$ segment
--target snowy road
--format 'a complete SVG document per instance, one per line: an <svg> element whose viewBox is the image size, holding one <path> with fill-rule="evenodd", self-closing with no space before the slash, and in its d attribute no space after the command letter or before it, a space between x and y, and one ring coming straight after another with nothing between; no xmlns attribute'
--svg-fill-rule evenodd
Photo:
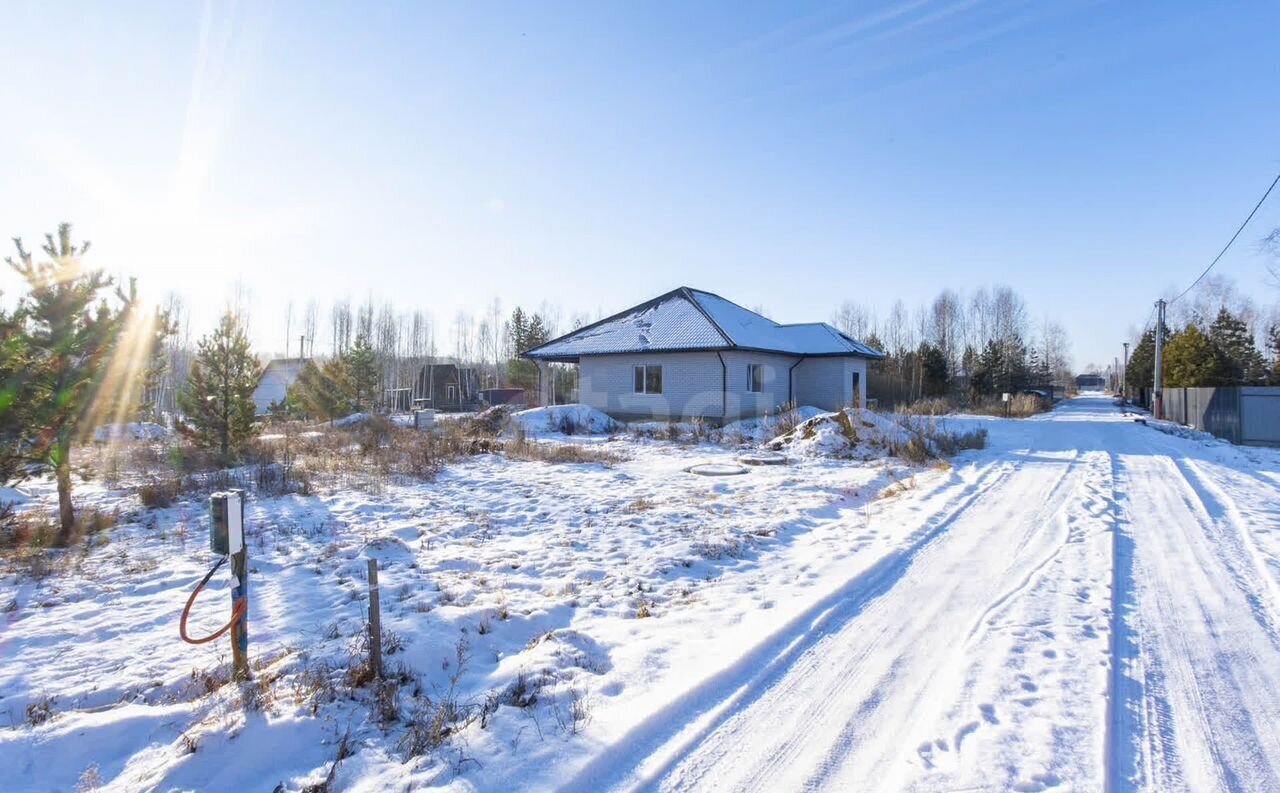
<svg viewBox="0 0 1280 793"><path fill-rule="evenodd" d="M684 719L655 717L581 771L574 789L686 791L1009 790L1280 790L1280 587L1274 534L1280 526L1280 495L1274 470L1250 470L1247 453L1156 432L1126 419L1104 399L1078 399L1037 420L1002 423L989 448L963 465L944 489L893 503L881 519L916 526L902 543L816 607L803 627L767 638L750 658L686 697Z"/></svg>

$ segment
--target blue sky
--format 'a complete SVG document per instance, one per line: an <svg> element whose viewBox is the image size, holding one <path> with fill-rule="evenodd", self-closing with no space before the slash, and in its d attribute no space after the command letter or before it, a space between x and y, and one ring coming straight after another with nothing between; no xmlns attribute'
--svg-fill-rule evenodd
<svg viewBox="0 0 1280 793"><path fill-rule="evenodd" d="M8 122L0 126L0 233L32 238L66 218L94 243L98 263L137 274L151 295L179 289L211 321L238 279L253 295L253 331L262 347L282 348L284 302L368 297L431 311L443 327L463 308L480 313L491 300L556 303L566 314L612 312L683 283L712 290L785 321L825 320L845 298L887 309L898 297L915 306L944 288L1009 283L1026 297L1037 320L1049 316L1068 327L1078 364L1108 361L1160 292L1189 283L1224 243L1280 168L1280 3L1046 2L915 0L903 3L277 4L9 4L0 13L7 36L0 97ZM1257 241L1280 222L1280 196L1273 197L1219 268L1262 303L1276 301Z"/></svg>

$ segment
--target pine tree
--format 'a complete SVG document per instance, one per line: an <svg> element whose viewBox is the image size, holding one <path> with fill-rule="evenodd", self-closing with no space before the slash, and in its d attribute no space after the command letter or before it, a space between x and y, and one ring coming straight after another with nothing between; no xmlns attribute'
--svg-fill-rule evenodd
<svg viewBox="0 0 1280 793"><path fill-rule="evenodd" d="M946 357L941 348L923 341L916 354L921 373L921 395L925 397L943 396L947 394L950 382L948 374L948 365Z"/></svg>
<svg viewBox="0 0 1280 793"><path fill-rule="evenodd" d="M544 322L540 316L526 314L518 305L513 311L508 327L511 350L516 355L508 363L508 379L511 385L528 389L537 388L538 372L536 364L532 361L518 357L523 353L548 341L549 335Z"/></svg>
<svg viewBox="0 0 1280 793"><path fill-rule="evenodd" d="M1271 357L1271 364L1268 371L1267 382L1270 385L1280 385L1280 325L1272 324L1268 330L1268 340L1267 344Z"/></svg>
<svg viewBox="0 0 1280 793"><path fill-rule="evenodd" d="M996 385L998 392L1005 393L1014 393L1026 386L1028 379L1027 356L1026 346L1020 337L1016 335L1012 335L1005 340L1001 354L1001 367L998 371Z"/></svg>
<svg viewBox="0 0 1280 793"><path fill-rule="evenodd" d="M373 407L378 385L380 371L376 357L367 337L363 334L356 338L354 345L340 358L345 376L346 395L355 412L370 411Z"/></svg>
<svg viewBox="0 0 1280 793"><path fill-rule="evenodd" d="M1215 345L1211 339L1194 324L1190 324L1185 328L1172 336L1164 348L1165 385L1169 387L1198 387L1228 385L1231 379L1230 363Z"/></svg>
<svg viewBox="0 0 1280 793"><path fill-rule="evenodd" d="M331 422L352 412L352 407L348 395L350 389L346 382L346 373L340 359L332 359L320 366L309 360L290 391L291 398L295 398L304 410L318 419Z"/></svg>
<svg viewBox="0 0 1280 793"><path fill-rule="evenodd" d="M1155 327L1145 331L1130 355L1126 372L1126 382L1130 391L1135 392L1139 389L1152 389L1154 381ZM1172 335L1169 328L1165 324L1163 337L1167 345ZM1162 362L1165 375L1167 376L1168 366L1167 360Z"/></svg>
<svg viewBox="0 0 1280 793"><path fill-rule="evenodd" d="M169 352L166 346L166 341L177 332L177 327L171 317L170 313L157 307L147 325L141 332L145 334L146 354L146 364L142 372L140 399L137 409L137 417L139 421L159 421L161 417L159 410L159 397L169 366Z"/></svg>
<svg viewBox="0 0 1280 793"><path fill-rule="evenodd" d="M199 341L196 357L191 366L186 389L179 397L179 403L196 442L206 448L216 448L225 462L253 435L255 407L252 397L260 376L260 367L242 327L234 315L229 312L222 317L216 330Z"/></svg>
<svg viewBox="0 0 1280 793"><path fill-rule="evenodd" d="M1222 307L1209 330L1209 338L1221 356L1224 367L1224 385L1242 385L1259 383L1266 375L1266 364L1254 341L1253 335L1244 321L1230 313L1226 308Z"/></svg>
<svg viewBox="0 0 1280 793"><path fill-rule="evenodd" d="M994 394L999 386L1000 375L1006 368L1002 345L993 340L987 343L982 352L978 357L970 378L970 389L973 396L980 397Z"/></svg>
<svg viewBox="0 0 1280 793"><path fill-rule="evenodd" d="M29 460L50 466L54 470L59 498L59 529L54 542L63 548L71 543L75 531L70 460L72 446L100 414L112 394L99 393L108 365L135 297L116 288L114 306L104 298L114 281L99 270L84 269L81 259L90 246L86 243L77 247L72 241L70 224L60 224L56 237L47 234L43 249L49 261L37 263L19 240L15 240L17 256L6 261L25 281L29 291L21 303L22 336L28 349L24 382L13 398L30 412L22 418L19 442Z"/></svg>
<svg viewBox="0 0 1280 793"><path fill-rule="evenodd" d="M7 484L17 479L25 463L26 441L31 425L32 402L25 390L31 363L31 349L24 328L23 309L20 305L15 312L9 313L0 305L0 484Z"/></svg>

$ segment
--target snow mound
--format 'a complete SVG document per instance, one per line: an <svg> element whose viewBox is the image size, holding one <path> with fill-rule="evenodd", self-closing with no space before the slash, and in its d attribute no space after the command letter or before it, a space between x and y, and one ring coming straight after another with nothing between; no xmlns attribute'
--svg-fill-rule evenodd
<svg viewBox="0 0 1280 793"><path fill-rule="evenodd" d="M514 413L511 418L514 425L531 434L543 434L560 433L568 435L579 434L597 434L613 432L622 428L621 424L599 410L580 404L569 404L529 409Z"/></svg>
<svg viewBox="0 0 1280 793"><path fill-rule="evenodd" d="M97 427L92 434L93 441L101 443L126 440L156 440L168 437L171 433L165 426L150 422L129 422L108 424Z"/></svg>
<svg viewBox="0 0 1280 793"><path fill-rule="evenodd" d="M731 422L723 427L724 437L740 437L745 441L758 443L770 440L778 435L779 426L787 422L803 422L828 413L820 408L812 406L800 406L789 411Z"/></svg>
<svg viewBox="0 0 1280 793"><path fill-rule="evenodd" d="M888 418L867 409L849 408L839 412L819 414L803 422L794 429L768 443L765 448L797 457L859 457L866 458L884 456L895 446L907 442L912 435L907 429Z"/></svg>

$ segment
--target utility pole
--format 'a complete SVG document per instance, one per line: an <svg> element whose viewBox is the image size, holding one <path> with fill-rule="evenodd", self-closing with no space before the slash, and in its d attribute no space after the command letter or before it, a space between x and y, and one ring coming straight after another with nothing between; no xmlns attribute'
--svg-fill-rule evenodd
<svg viewBox="0 0 1280 793"><path fill-rule="evenodd" d="M1165 325L1165 315L1166 301L1162 299L1156 301L1157 314L1155 337L1154 374L1153 403L1153 414L1156 419L1163 419L1162 374L1162 364L1163 332Z"/></svg>
<svg viewBox="0 0 1280 793"><path fill-rule="evenodd" d="M1124 352L1121 387L1121 397L1127 399L1127 370L1129 354L1129 342L1124 342L1123 345Z"/></svg>

